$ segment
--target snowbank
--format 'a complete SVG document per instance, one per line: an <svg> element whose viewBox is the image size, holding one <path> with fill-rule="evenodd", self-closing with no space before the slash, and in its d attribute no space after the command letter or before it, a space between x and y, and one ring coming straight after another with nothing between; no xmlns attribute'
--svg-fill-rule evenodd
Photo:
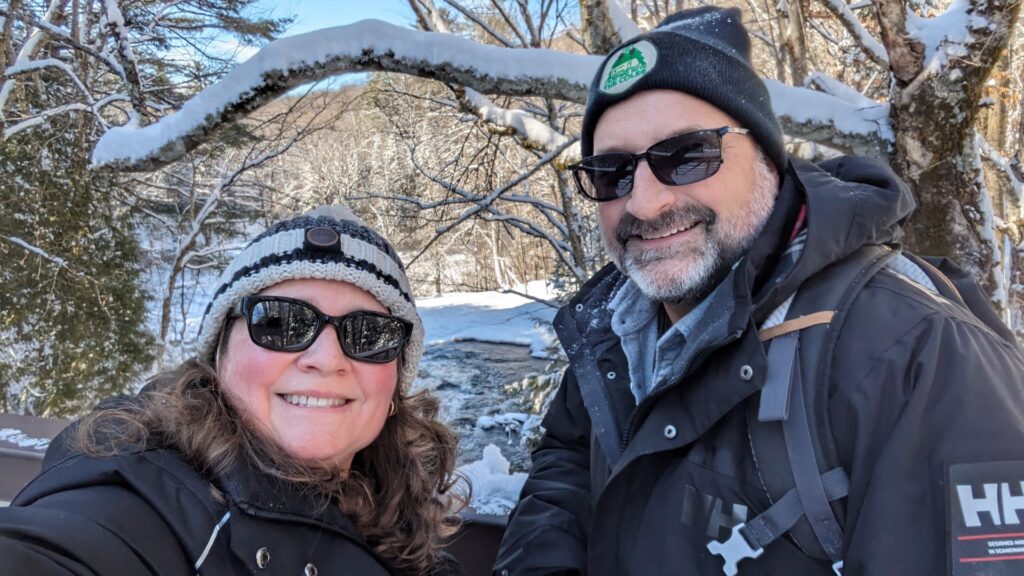
<svg viewBox="0 0 1024 576"><path fill-rule="evenodd" d="M418 300L417 306L424 323L427 346L460 340L470 340L495 343L506 343L530 346L532 355L536 357L547 357L547 348L556 341L550 326L556 312L555 308L517 294L490 291L471 293L454 293ZM522 292L544 300L553 301L554 296L545 286L543 282L531 282Z"/></svg>
<svg viewBox="0 0 1024 576"><path fill-rule="evenodd" d="M484 448L483 456L480 460L460 467L459 471L466 475L472 486L472 499L470 504L477 513L487 515L507 515L518 501L520 492L527 476L526 472L509 474L509 462L502 454L499 448L492 443Z"/></svg>

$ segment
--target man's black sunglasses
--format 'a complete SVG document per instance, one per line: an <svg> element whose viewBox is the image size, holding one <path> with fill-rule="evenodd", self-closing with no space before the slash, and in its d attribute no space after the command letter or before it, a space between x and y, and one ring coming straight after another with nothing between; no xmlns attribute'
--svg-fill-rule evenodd
<svg viewBox="0 0 1024 576"><path fill-rule="evenodd" d="M730 133L745 134L749 131L743 128L724 127L716 129L708 129L680 134L654 144L643 153L633 154L622 152L605 153L588 157L568 168L572 173L578 189L586 197L599 203L624 197L632 191L638 160L645 159L652 172L662 184L676 186L692 184L715 175L723 163L721 142L724 135Z"/></svg>
<svg viewBox="0 0 1024 576"><path fill-rule="evenodd" d="M354 360L375 363L386 363L396 359L412 333L413 325L402 318L372 311L359 310L338 316L327 315L309 303L301 300L279 296L249 296L242 299L233 316L244 315L252 342L261 347L271 350L285 352L297 352L309 348L328 324L335 326L341 348L345 355Z"/></svg>

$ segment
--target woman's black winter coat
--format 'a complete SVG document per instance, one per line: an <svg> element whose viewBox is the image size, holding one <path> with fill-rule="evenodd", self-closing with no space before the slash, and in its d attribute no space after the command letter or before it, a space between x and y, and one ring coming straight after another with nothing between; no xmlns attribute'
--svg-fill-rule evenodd
<svg viewBox="0 0 1024 576"><path fill-rule="evenodd" d="M6 509L0 508L0 576L84 575L117 576L275 575L304 576L353 574L363 576L396 575L400 573L372 551L345 514L324 499L270 477L241 462L216 480L217 487L183 460L179 453L166 449L152 449L121 456L93 458L68 449L69 430L54 439L41 472ZM431 575L462 574L452 563Z"/></svg>

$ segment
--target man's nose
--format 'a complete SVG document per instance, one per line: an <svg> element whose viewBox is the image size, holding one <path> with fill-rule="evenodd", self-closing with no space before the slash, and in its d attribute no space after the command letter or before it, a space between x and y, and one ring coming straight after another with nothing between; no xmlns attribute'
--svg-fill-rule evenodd
<svg viewBox="0 0 1024 576"><path fill-rule="evenodd" d="M672 188L661 183L655 176L646 161L638 161L634 176L633 188L627 199L626 210L635 217L641 220L650 220L672 207L675 203L675 193Z"/></svg>

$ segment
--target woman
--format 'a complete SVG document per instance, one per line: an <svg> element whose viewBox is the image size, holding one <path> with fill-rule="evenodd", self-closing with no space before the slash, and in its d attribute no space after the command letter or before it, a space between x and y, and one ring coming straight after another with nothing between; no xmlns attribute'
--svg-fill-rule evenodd
<svg viewBox="0 0 1024 576"><path fill-rule="evenodd" d="M326 207L277 224L253 240L223 272L197 336L197 358L152 379L137 396L108 401L59 436L49 450L42 471L0 515L0 574L194 575L199 574L375 575L461 573L440 547L456 526L454 515L462 501L452 493L456 442L451 432L436 419L437 401L423 394L408 395L422 351L423 331L400 259L388 243L344 207Z"/></svg>

